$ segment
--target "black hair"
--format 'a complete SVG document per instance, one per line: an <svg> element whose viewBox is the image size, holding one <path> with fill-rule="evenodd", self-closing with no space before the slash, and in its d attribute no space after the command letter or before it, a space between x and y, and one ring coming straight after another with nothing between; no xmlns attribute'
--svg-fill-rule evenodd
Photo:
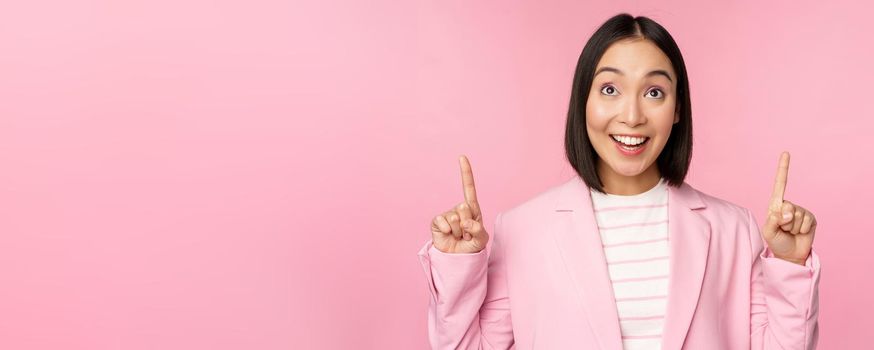
<svg viewBox="0 0 874 350"><path fill-rule="evenodd" d="M603 186L596 168L598 156L589 139L586 129L586 105L598 62L611 44L624 39L639 38L650 40L670 59L677 78L676 89L676 111L679 115L679 121L672 126L671 134L657 160L657 167L668 184L678 187L682 184L688 171L692 154L692 129L691 106L687 73L681 53L673 38L664 27L649 18L642 16L634 17L626 13L621 13L610 18L597 29L585 45L578 60L573 80L565 133L565 148L567 159L589 188L604 193Z"/></svg>

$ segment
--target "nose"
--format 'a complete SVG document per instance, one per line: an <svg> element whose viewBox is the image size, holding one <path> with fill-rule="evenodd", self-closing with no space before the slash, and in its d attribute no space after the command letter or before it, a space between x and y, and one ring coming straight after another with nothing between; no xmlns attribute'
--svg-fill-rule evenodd
<svg viewBox="0 0 874 350"><path fill-rule="evenodd" d="M640 102L635 99L629 99L623 112L624 112L620 121L632 128L638 125L645 123L646 119L643 112L640 109Z"/></svg>

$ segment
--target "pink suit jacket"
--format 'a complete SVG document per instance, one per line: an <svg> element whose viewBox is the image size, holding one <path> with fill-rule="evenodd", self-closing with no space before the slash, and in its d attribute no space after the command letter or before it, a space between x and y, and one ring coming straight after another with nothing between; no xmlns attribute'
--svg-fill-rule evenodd
<svg viewBox="0 0 874 350"><path fill-rule="evenodd" d="M430 239L417 253L429 287L428 328L430 345L435 349L586 349L622 350L622 340L615 301L588 188L578 175L563 184L553 187L514 207L498 214L486 250L471 254L447 254L434 248ZM820 268L818 256L812 251L804 266L775 258L765 245L756 222L748 209L706 194L685 183L680 187L668 186L670 273L666 315L661 349L814 349L818 338L818 287Z"/></svg>

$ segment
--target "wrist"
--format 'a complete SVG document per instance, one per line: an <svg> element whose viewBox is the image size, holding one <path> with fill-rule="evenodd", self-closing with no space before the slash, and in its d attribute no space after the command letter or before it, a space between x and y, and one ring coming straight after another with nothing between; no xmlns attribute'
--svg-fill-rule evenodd
<svg viewBox="0 0 874 350"><path fill-rule="evenodd" d="M771 257L776 258L793 263L804 266L806 262L807 258L803 259L797 259L786 257L781 256L777 254L772 250L768 247L767 248L766 246L764 254L763 252L763 257Z"/></svg>
<svg viewBox="0 0 874 350"><path fill-rule="evenodd" d="M801 260L802 261L789 259L784 259L784 260L795 263L796 264L803 266L805 265L805 261Z"/></svg>
<svg viewBox="0 0 874 350"><path fill-rule="evenodd" d="M780 257L775 255L775 257L785 261L791 262L796 264L804 266L805 264L806 259L804 260L794 259L790 258L786 258Z"/></svg>

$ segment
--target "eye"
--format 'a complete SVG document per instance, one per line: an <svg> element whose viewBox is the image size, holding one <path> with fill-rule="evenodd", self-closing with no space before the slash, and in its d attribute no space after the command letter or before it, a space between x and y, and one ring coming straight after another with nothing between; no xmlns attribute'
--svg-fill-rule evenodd
<svg viewBox="0 0 874 350"><path fill-rule="evenodd" d="M610 95L614 95L614 93L618 93L615 88L611 85L607 84L608 85L604 85L601 89L601 93L603 94ZM604 92L607 91L607 93Z"/></svg>
<svg viewBox="0 0 874 350"><path fill-rule="evenodd" d="M663 98L664 93L663 93L661 89L655 88L653 89L652 89L647 92L647 96L651 96L658 99ZM657 92L657 93L653 95L653 92Z"/></svg>

